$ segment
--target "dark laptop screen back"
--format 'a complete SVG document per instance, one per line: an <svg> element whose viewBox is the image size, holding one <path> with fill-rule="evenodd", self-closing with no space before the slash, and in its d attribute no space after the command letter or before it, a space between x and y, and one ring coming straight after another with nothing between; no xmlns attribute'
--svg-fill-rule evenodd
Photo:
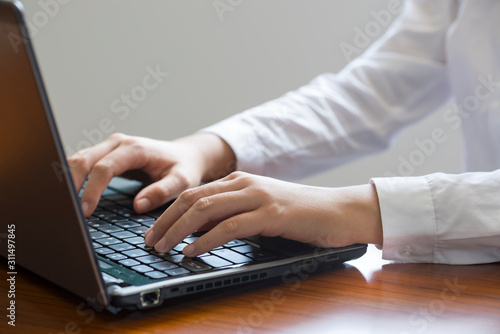
<svg viewBox="0 0 500 334"><path fill-rule="evenodd" d="M20 3L0 1L0 191L1 221L0 240L0 254L7 258L7 242L5 238L9 225L15 225L15 262L84 298L96 299L101 283L100 273L96 270L94 255L86 239L89 237L78 213L77 203L68 174L63 173L63 161L64 157L31 47L20 24L22 9Z"/></svg>

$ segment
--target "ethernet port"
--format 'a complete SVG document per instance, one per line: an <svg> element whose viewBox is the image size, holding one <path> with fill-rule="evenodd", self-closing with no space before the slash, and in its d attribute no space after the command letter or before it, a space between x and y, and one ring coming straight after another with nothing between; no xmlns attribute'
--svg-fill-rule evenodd
<svg viewBox="0 0 500 334"><path fill-rule="evenodd" d="M142 292L140 295L141 307L144 308L159 304L160 298L160 288L156 290L146 292Z"/></svg>

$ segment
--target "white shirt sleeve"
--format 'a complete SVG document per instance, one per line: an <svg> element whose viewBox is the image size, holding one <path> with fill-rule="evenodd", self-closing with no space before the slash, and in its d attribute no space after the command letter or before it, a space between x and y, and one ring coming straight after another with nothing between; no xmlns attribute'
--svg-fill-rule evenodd
<svg viewBox="0 0 500 334"><path fill-rule="evenodd" d="M372 178L377 189L382 217L384 238L383 255L386 259L406 261L457 264L467 264L496 262L500 260L500 169L493 172L481 172L452 175L439 173L418 177Z"/></svg>
<svg viewBox="0 0 500 334"><path fill-rule="evenodd" d="M348 162L365 155L385 149L401 128L424 117L446 103L451 95L446 74L444 43L448 26L452 19L452 12L447 8L449 1L436 1L429 0L409 2L402 15L379 41L339 73L320 75L309 84L272 101L234 116L217 124L202 130L220 135L233 149L239 162L237 168L248 172L286 179L297 179Z"/></svg>
<svg viewBox="0 0 500 334"><path fill-rule="evenodd" d="M449 100L451 93L447 77L445 41L448 30L456 15L455 1L420 0L407 2L401 17L390 27L387 33L366 52L337 74L322 74L307 85L282 97L237 115L203 130L217 134L233 148L238 160L238 169L284 179L298 178L333 167L387 147L400 129L434 111ZM477 173L456 175L434 174L422 177L378 178L372 180L376 187L380 203L384 235L383 254L388 259L408 261L462 264L500 261L500 171L488 173Z"/></svg>

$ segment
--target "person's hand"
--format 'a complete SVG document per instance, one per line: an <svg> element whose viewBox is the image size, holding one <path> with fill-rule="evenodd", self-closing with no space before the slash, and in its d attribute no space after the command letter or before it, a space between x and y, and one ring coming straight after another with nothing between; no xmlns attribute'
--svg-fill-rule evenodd
<svg viewBox="0 0 500 334"><path fill-rule="evenodd" d="M145 244L154 247L157 252L166 253L194 231L214 227L183 249L183 254L189 257L197 256L235 239L256 235L269 236L278 236L323 247L338 247L356 243L371 243L382 244L382 229L378 199L373 184L343 188L324 188L301 185L239 172L235 172L220 180L184 191L145 234Z"/></svg>
<svg viewBox="0 0 500 334"><path fill-rule="evenodd" d="M235 162L234 153L224 141L215 135L204 133L200 133L174 141L162 141L139 137L134 137L121 134L113 134L109 138L93 147L79 151L67 160L70 168L75 186L79 192L88 176L87 183L81 197L82 207L85 216L90 216L95 209L103 192L112 178L132 171L147 177L152 183L137 194L134 200L134 208L136 212L141 213L152 210L164 204L177 196L186 189L199 185L201 181L208 181L228 174L233 170Z"/></svg>

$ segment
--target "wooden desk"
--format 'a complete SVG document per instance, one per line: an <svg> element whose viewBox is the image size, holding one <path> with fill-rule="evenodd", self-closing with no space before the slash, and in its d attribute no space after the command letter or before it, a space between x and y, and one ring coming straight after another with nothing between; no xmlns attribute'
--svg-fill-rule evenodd
<svg viewBox="0 0 500 334"><path fill-rule="evenodd" d="M317 274L305 280L286 283L276 280L273 284L257 285L193 297L184 298L158 308L140 311L128 311L114 315L107 312L92 312L87 308L78 310L81 300L28 272L18 270L16 296L16 327L7 326L6 318L6 298L7 281L2 274L0 302L3 314L1 318L0 333L223 333L340 333L344 334L387 333L405 334L422 333L449 333L500 334L500 263L474 266L458 266L419 264L395 264L380 260L380 251L371 246L366 256L329 272ZM2 272L6 273L6 264L2 261Z"/></svg>

